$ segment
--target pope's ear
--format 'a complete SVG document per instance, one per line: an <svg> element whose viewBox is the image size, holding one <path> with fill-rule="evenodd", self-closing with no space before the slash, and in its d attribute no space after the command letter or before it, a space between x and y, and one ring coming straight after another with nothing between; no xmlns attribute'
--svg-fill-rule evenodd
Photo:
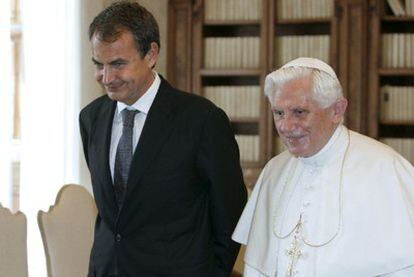
<svg viewBox="0 0 414 277"><path fill-rule="evenodd" d="M340 123L343 119L347 106L348 101L344 98L342 97L336 101L333 105L333 110L334 122L336 123Z"/></svg>
<svg viewBox="0 0 414 277"><path fill-rule="evenodd" d="M145 60L147 61L149 67L152 68L154 67L157 61L158 57L159 48L157 43L153 42L152 42L150 46L150 48L145 56Z"/></svg>

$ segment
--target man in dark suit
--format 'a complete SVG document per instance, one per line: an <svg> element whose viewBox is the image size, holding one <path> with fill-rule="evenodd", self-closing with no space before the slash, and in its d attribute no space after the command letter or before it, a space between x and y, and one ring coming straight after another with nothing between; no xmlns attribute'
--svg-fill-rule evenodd
<svg viewBox="0 0 414 277"><path fill-rule="evenodd" d="M240 246L232 242L230 237L246 202L246 194L239 162L238 148L225 113L206 99L174 89L152 69L156 64L160 45L158 27L152 15L138 3L120 2L111 5L99 14L90 25L89 32L96 78L108 94L98 98L82 110L80 116L80 127L85 156L91 175L93 189L98 211L95 227L94 241L90 257L89 276L103 276L156 277L160 276L183 277L210 277L229 276Z"/></svg>

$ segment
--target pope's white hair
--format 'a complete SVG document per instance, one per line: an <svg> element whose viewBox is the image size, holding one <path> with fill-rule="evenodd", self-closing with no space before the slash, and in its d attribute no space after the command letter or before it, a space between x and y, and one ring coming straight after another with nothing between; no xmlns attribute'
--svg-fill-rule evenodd
<svg viewBox="0 0 414 277"><path fill-rule="evenodd" d="M273 103L275 95L286 83L292 80L301 78L310 77L312 82L313 94L314 100L318 102L321 108L325 108L330 106L337 100L343 97L342 87L338 79L323 71L315 68L295 66L296 67L291 67L281 68L267 75L265 81L264 92L270 102Z"/></svg>

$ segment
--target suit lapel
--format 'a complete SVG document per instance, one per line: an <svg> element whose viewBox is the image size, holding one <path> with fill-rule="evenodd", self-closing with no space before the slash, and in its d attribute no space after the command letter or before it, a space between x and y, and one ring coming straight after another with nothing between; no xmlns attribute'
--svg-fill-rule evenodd
<svg viewBox="0 0 414 277"><path fill-rule="evenodd" d="M110 206L99 210L103 211L109 208L110 214L107 215L113 220L117 210L113 185L109 164L109 152L111 140L111 133L114 114L116 106L116 102L110 100L105 102L102 108L101 108L97 117L96 128L94 134L95 134L96 158L97 156L95 174L95 178L99 178L101 185L98 187L100 196L104 201L105 204Z"/></svg>
<svg viewBox="0 0 414 277"><path fill-rule="evenodd" d="M125 203L126 204L132 192L140 181L140 180L147 170L148 166L152 164L152 162L157 155L165 141L170 134L172 129L174 116L174 99L171 92L172 89L166 81L162 79L161 84L153 103L150 109L139 141L131 164L131 170L128 181Z"/></svg>

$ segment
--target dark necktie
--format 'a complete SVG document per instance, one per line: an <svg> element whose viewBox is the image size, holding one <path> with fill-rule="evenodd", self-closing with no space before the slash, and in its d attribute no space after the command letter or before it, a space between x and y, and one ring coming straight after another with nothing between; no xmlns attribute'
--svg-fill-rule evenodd
<svg viewBox="0 0 414 277"><path fill-rule="evenodd" d="M121 208L125 194L125 192L133 154L133 133L134 121L135 115L140 111L134 110L129 110L125 109L121 112L122 116L123 125L122 134L120 140L118 144L115 158L114 173L114 186L118 207Z"/></svg>

